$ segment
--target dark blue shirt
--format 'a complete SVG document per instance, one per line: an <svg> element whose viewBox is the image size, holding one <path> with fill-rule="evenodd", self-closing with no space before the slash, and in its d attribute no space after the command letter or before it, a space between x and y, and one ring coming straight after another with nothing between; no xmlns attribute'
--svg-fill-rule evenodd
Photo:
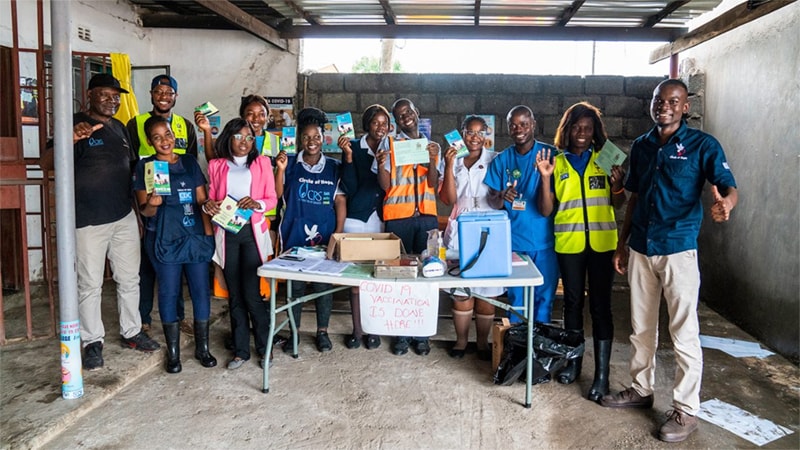
<svg viewBox="0 0 800 450"><path fill-rule="evenodd" d="M638 194L638 200L633 211L629 244L630 248L647 256L672 254L696 248L698 235L703 213L701 194L706 181L719 187L721 191L729 187L737 187L729 167L722 147L714 137L697 129L689 128L685 121L665 145L660 146L658 132L655 127L632 143L630 158L630 167L625 187L628 191Z"/></svg>

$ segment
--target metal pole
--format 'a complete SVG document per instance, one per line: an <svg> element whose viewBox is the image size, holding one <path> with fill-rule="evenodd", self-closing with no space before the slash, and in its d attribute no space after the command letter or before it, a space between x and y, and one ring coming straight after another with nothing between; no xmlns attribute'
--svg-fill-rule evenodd
<svg viewBox="0 0 800 450"><path fill-rule="evenodd" d="M62 388L62 397L66 399L75 399L83 396L83 383L81 367L80 328L78 308L76 260L74 177L74 169L72 131L72 73L70 31L70 1L50 1L53 71L54 153L56 212L58 279L60 314L60 333Z"/></svg>

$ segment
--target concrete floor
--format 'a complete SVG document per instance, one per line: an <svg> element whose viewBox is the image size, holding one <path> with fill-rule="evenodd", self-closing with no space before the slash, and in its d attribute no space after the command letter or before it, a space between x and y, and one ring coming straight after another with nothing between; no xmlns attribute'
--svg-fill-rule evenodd
<svg viewBox="0 0 800 450"><path fill-rule="evenodd" d="M85 396L78 400L61 400L58 341L53 339L7 345L0 350L0 448L94 449L160 448L386 448L391 449L606 448L752 448L756 446L715 425L702 421L698 432L681 444L664 444L656 438L657 429L670 405L670 389L674 368L673 353L666 330L661 331L655 408L648 410L608 410L583 398L591 383L593 370L591 340L587 341L587 361L579 381L569 387L552 382L534 386L532 409L523 408L524 383L506 387L491 384L491 366L469 353L462 361L449 358L445 352L454 337L450 320L441 319L431 354L423 358L412 353L398 358L389 352L389 337L378 350L346 350L342 341L350 329L349 314L334 314L330 328L335 350L322 355L313 348L314 312L304 314L299 360L277 351L268 394L261 394L261 372L254 359L235 372L223 367L230 356L221 343L227 329L226 301L212 300L212 352L220 362L220 367L205 369L193 358L193 340L183 339L183 372L174 376L163 371L164 352L145 354L119 347L113 286L104 289L107 333L103 370L84 373ZM701 401L718 398L794 431L764 448L800 448L800 370L779 355L764 359L734 358L716 350L705 350L705 365ZM628 386L629 329L628 294L620 287L614 298L616 333L612 359L612 390ZM702 304L699 309L702 334L754 340ZM347 309L346 300L338 297L334 308ZM163 344L160 328L151 334Z"/></svg>

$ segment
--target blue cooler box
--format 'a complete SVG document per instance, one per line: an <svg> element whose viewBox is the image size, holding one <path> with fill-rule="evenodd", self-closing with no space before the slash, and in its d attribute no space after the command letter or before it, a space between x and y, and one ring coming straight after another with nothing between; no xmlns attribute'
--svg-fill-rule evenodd
<svg viewBox="0 0 800 450"><path fill-rule="evenodd" d="M505 211L500 210L496 211L464 212L458 218L458 237L461 277L468 278L509 276L512 271L510 221ZM465 269L479 252L482 234L486 232L486 245L474 264L471 268Z"/></svg>

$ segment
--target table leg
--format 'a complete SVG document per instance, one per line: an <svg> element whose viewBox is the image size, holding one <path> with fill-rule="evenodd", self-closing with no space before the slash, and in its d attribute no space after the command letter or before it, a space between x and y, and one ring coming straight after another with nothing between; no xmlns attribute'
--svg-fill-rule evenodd
<svg viewBox="0 0 800 450"><path fill-rule="evenodd" d="M269 314L270 320L267 345L264 357L265 358L263 372L263 382L262 393L269 393L269 367L272 356L275 329L276 325L276 298L277 286L276 279L272 278L270 281L270 299Z"/></svg>
<svg viewBox="0 0 800 450"><path fill-rule="evenodd" d="M533 287L525 286L524 289L524 295L526 307L527 329L527 359L526 387L525 408L531 408L532 396L533 364L533 360L535 356L535 352L533 348L533 330L535 322L534 310Z"/></svg>

